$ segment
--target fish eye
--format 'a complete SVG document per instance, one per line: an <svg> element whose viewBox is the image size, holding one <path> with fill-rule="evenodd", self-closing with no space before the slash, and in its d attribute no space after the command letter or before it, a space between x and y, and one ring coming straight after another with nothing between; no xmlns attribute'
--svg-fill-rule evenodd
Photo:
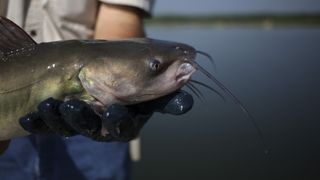
<svg viewBox="0 0 320 180"><path fill-rule="evenodd" d="M155 59L151 59L149 63L149 66L152 71L156 71L157 70L160 68L160 64L161 62L159 60Z"/></svg>

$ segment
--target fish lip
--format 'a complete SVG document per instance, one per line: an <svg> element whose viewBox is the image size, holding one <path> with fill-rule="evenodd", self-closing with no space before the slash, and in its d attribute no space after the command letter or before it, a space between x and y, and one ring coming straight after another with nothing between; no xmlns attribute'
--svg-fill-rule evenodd
<svg viewBox="0 0 320 180"><path fill-rule="evenodd" d="M175 77L175 81L179 83L181 82L185 82L189 80L191 76L196 70L196 69L191 62L184 62L180 64L176 72Z"/></svg>

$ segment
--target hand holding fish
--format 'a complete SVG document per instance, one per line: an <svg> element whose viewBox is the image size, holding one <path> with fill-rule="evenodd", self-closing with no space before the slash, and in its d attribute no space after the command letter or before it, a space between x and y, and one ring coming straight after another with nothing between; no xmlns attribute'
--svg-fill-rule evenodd
<svg viewBox="0 0 320 180"><path fill-rule="evenodd" d="M125 106L117 104L110 105L102 115L103 116L98 116L90 106L83 101L75 99L64 102L50 98L42 102L38 106L38 111L30 113L20 119L21 126L27 131L31 133L56 133L66 137L80 134L97 141L128 141L134 139L139 133L141 129L154 112L158 112L178 115L183 114L190 110L193 104L193 99L191 95L184 91L178 91L155 100L141 103L135 105Z"/></svg>

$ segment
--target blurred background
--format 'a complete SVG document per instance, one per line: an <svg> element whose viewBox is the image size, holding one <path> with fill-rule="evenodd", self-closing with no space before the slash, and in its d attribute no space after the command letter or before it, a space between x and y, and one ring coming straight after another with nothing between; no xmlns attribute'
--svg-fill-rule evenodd
<svg viewBox="0 0 320 180"><path fill-rule="evenodd" d="M229 97L226 103L212 92L204 88L199 87L205 96L205 102L195 98L194 108L188 113L180 117L157 114L151 119L142 132L142 160L134 165L134 180L147 179L160 180L165 179L278 179L320 179L320 117L319 113L320 101L320 1L316 0L192 0L181 1L158 0L155 7L153 19L147 21L147 32L149 37L182 42L193 46L212 55L218 68L215 72L210 63L202 56L198 55L198 62L217 77L225 85L244 103L255 118L265 137L267 144L273 149L269 156L264 154L265 149L252 123L248 121L238 105L232 102ZM193 78L208 84L217 87L201 74L197 73Z"/></svg>

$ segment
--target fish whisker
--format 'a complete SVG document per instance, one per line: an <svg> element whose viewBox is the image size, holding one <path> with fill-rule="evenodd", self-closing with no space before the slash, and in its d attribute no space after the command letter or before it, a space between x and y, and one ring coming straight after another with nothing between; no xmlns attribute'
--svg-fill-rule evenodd
<svg viewBox="0 0 320 180"><path fill-rule="evenodd" d="M186 87L193 92L193 95L194 93L197 97L197 98L201 99L200 95L188 84L186 84Z"/></svg>
<svg viewBox="0 0 320 180"><path fill-rule="evenodd" d="M189 82L189 85L196 90L203 99L205 99L203 93L193 84Z"/></svg>
<svg viewBox="0 0 320 180"><path fill-rule="evenodd" d="M212 87L206 84L196 80L190 79L189 82L190 84L193 83L200 85L212 91L218 95L223 101L227 101L226 100L223 94L222 94L218 91Z"/></svg>
<svg viewBox="0 0 320 180"><path fill-rule="evenodd" d="M216 64L214 60L211 55L205 52L198 50L196 50L196 53L206 57L207 59L208 57L208 59L211 63L213 67L214 71L216 71L217 67L216 69Z"/></svg>
<svg viewBox="0 0 320 180"><path fill-rule="evenodd" d="M227 88L217 79L209 72L201 66L196 62L193 62L196 66L197 69L206 76L218 86L225 94L229 95L229 96L234 103L237 104L246 115L248 120L250 121L256 130L261 141L265 149L265 153L267 154L270 152L270 148L269 147L266 143L265 139L261 130L256 121L254 117L247 109L243 103Z"/></svg>
<svg viewBox="0 0 320 180"><path fill-rule="evenodd" d="M186 84L186 87L190 89L201 101L205 101L203 100L205 99L203 94L202 93L199 89L189 82L189 83Z"/></svg>

